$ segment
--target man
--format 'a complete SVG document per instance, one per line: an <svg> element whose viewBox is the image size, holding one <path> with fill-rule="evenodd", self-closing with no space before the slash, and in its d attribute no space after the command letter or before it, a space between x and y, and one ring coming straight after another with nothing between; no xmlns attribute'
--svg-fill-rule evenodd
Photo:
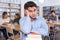
<svg viewBox="0 0 60 40"><path fill-rule="evenodd" d="M0 30L3 34L6 40L8 39L8 37L6 29L8 22L9 24L10 18L7 16L9 16L7 12L3 12L2 17L1 19L0 17ZM2 39L1 38L1 40L2 40Z"/></svg>
<svg viewBox="0 0 60 40"><path fill-rule="evenodd" d="M42 40L41 36L44 35L44 36L48 35L48 27L45 20L43 20L45 19L38 16L37 15L36 10L37 12L36 8L37 10L37 6L34 2L30 1L26 3L25 2L24 8L25 16L20 19L20 24L22 35L22 39L20 40ZM27 38L26 36L27 34Z"/></svg>
<svg viewBox="0 0 60 40"><path fill-rule="evenodd" d="M50 32L49 37L50 35L50 40L54 40L54 35L55 37L54 33L54 29L57 27L58 27L55 23L55 22L57 19L55 12L55 10L51 10L51 12L49 13L51 13L48 18L49 23L53 25L50 26Z"/></svg>
<svg viewBox="0 0 60 40"><path fill-rule="evenodd" d="M56 21L57 20L56 15L54 10L52 10L51 13L48 18L49 21Z"/></svg>
<svg viewBox="0 0 60 40"><path fill-rule="evenodd" d="M50 40L60 40L60 31L57 31L58 30L60 29L59 27L60 27L58 24L56 24L56 22L53 21L57 21L57 18L55 13L56 13L55 10L52 10L51 13L48 19L49 20L50 24L53 23L53 25L50 27L50 33L49 36L50 36ZM55 39L54 39L55 36ZM54 32L54 31L56 31ZM55 29L55 30L54 30Z"/></svg>

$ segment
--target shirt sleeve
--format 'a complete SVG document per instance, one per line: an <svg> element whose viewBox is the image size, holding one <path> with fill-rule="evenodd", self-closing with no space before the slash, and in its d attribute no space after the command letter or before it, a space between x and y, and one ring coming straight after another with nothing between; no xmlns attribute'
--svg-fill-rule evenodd
<svg viewBox="0 0 60 40"><path fill-rule="evenodd" d="M26 34L30 33L31 29L31 21L29 17L23 17L25 18L21 18L19 22L20 24L21 31Z"/></svg>
<svg viewBox="0 0 60 40"><path fill-rule="evenodd" d="M43 36L48 36L49 33L48 26L46 23L47 22L43 19L41 22L41 26L39 30L40 30L40 34L45 35Z"/></svg>

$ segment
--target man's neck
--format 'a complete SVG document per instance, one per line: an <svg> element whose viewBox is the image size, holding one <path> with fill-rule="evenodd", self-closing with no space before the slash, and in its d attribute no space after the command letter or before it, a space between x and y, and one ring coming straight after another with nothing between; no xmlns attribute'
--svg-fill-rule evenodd
<svg viewBox="0 0 60 40"><path fill-rule="evenodd" d="M33 21L37 18L31 18L31 21Z"/></svg>

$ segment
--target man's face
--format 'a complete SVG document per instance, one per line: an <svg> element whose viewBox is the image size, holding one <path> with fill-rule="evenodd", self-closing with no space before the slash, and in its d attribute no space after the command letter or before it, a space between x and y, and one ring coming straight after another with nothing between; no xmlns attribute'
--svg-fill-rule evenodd
<svg viewBox="0 0 60 40"><path fill-rule="evenodd" d="M52 15L55 16L55 14L56 13L52 12Z"/></svg>
<svg viewBox="0 0 60 40"><path fill-rule="evenodd" d="M8 14L5 14L4 17L7 18L8 18Z"/></svg>
<svg viewBox="0 0 60 40"><path fill-rule="evenodd" d="M30 8L26 9L27 10L30 17L31 18L36 18L36 7L28 7Z"/></svg>
<svg viewBox="0 0 60 40"><path fill-rule="evenodd" d="M15 15L15 19L19 18L19 16L17 15Z"/></svg>

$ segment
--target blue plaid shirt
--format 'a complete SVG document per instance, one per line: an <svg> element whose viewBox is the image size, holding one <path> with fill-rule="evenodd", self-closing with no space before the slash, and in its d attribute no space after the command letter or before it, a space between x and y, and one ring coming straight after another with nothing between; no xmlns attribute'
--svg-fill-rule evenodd
<svg viewBox="0 0 60 40"><path fill-rule="evenodd" d="M25 34L29 34L30 32L34 32L41 35L44 35L45 36L48 35L48 27L44 18L37 16L36 19L33 20L32 22L31 19L29 17L24 17L20 19L19 23L20 23L20 27L22 32L24 32ZM24 39L25 40L24 38L22 38L22 40ZM23 37L23 36L22 36Z"/></svg>

